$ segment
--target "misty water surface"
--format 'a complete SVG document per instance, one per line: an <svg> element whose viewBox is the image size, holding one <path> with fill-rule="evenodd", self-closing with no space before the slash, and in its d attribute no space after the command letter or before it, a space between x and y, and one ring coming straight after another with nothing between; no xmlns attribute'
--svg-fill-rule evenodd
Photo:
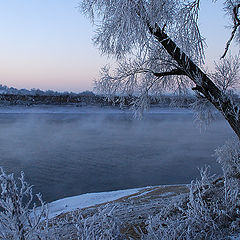
<svg viewBox="0 0 240 240"><path fill-rule="evenodd" d="M90 192L108 191L113 190L139 187L151 185L188 183L198 176L198 167L202 167L207 164L211 166L213 173L220 173L221 171L213 156L215 148L232 136L232 132L224 120L219 119L215 122L205 131L201 133L193 123L193 115L184 113L147 114L142 121L132 119L131 114L117 113L85 113L76 114L66 113L51 114L10 113L0 113L0 126L1 130L0 139L0 165L8 172L13 172L17 175L23 170L28 181L34 185L34 191L42 193L46 202L69 196Z"/></svg>

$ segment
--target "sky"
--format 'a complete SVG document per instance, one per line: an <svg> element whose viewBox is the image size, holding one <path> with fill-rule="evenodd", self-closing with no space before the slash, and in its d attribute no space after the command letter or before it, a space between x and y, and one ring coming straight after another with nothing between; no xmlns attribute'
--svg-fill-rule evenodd
<svg viewBox="0 0 240 240"><path fill-rule="evenodd" d="M108 60L106 56L102 56L96 47L92 43L91 39L94 33L94 29L89 22L79 11L77 7L80 0L7 0L9 1L0 0L0 84L5 85L9 87L24 88L28 89L37 88L44 90L68 91L79 92L93 89L93 81L98 78L99 70L104 64L109 63L114 60ZM222 10L222 1L220 0L213 4L211 0L202 0L200 19L200 29L208 44L206 55L206 65L212 70L214 61L219 59L224 50L226 42L230 36L231 30L224 27L229 23ZM233 53L239 48L235 45L230 48Z"/></svg>

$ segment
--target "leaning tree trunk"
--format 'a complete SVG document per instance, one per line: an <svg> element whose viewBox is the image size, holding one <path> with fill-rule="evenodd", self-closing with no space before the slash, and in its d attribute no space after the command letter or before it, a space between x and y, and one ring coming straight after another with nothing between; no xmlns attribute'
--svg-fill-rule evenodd
<svg viewBox="0 0 240 240"><path fill-rule="evenodd" d="M152 35L154 35L156 39L160 42L165 49L173 58L177 62L179 66L186 74L197 86L193 89L203 94L206 99L212 103L223 115L226 120L227 120L231 127L240 140L240 114L239 107L232 102L210 79L187 55L183 52L181 50L168 36L157 24L153 28L148 24L149 29Z"/></svg>

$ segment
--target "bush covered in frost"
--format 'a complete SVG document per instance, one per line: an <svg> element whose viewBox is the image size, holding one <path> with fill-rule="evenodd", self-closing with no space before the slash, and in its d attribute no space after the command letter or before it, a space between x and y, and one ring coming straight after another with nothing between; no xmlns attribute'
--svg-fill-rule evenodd
<svg viewBox="0 0 240 240"><path fill-rule="evenodd" d="M14 178L13 174L7 175L1 168L0 181L1 190L0 201L0 239L19 240L48 240L66 239L91 240L97 239L101 240L120 239L119 221L114 217L114 208L117 206L111 208L108 206L99 207L91 216L83 216L79 210L66 214L64 218L58 217L52 219L48 219L48 210L47 206L43 201L41 195L37 193L37 198L39 202L40 206L36 207L36 205L33 201L32 187L24 179L24 175L22 172L17 182Z"/></svg>
<svg viewBox="0 0 240 240"><path fill-rule="evenodd" d="M201 239L211 240L229 239L229 235L234 235L240 233L240 209L239 186L240 180L239 175L240 171L240 144L239 140L235 140L229 141L222 147L216 150L217 160L222 166L224 178L215 178L214 176L210 176L208 167L200 171L201 179L191 183L189 187L189 195L183 200L179 202L173 201L168 207L163 209L158 215L149 217L148 221L146 223L148 233L141 239L182 239L186 240Z"/></svg>
<svg viewBox="0 0 240 240"><path fill-rule="evenodd" d="M236 139L232 140L228 140L223 146L218 148L216 151L217 158L217 162L221 164L225 178L226 179L240 179L240 141Z"/></svg>
<svg viewBox="0 0 240 240"><path fill-rule="evenodd" d="M119 220L115 216L115 211L116 205L114 206L107 205L105 206L99 207L91 214L87 216L82 214L80 210L74 211L68 214L64 217L60 219L54 219L58 221L55 224L55 229L58 229L58 235L59 239L66 239L89 240L101 240L122 239L120 231L120 224Z"/></svg>
<svg viewBox="0 0 240 240"><path fill-rule="evenodd" d="M47 219L47 208L42 199L40 194L36 195L39 201L40 206L36 210L36 206L33 202L32 186L29 185L24 179L24 175L22 172L18 182L15 181L13 174L7 175L1 168L0 181L1 186L0 205L0 239L24 240L31 239L47 239L48 234ZM46 221L42 221L43 218Z"/></svg>

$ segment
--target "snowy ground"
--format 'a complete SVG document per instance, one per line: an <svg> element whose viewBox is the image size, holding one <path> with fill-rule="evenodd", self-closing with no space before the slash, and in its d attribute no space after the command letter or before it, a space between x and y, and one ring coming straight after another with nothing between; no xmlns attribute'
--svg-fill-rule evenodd
<svg viewBox="0 0 240 240"><path fill-rule="evenodd" d="M70 212L80 209L80 214L86 218L90 217L102 210L99 209L114 209L113 217L121 224L120 230L127 236L131 236L134 239L139 239L138 235L140 234L135 231L141 226L143 226L148 217L157 214L163 207L168 205L172 200L179 201L190 191L186 185L161 185L163 186L148 187L108 192L84 194L79 196L62 199L49 204L49 217L60 222L72 215ZM63 239L69 239L68 233L71 232L71 227L67 225L60 229L65 238ZM94 220L97 221L98 217Z"/></svg>
<svg viewBox="0 0 240 240"><path fill-rule="evenodd" d="M145 187L147 188L141 188L122 190L115 191L109 192L91 193L83 194L78 196L70 197L58 200L53 202L49 204L49 218L52 218L63 213L69 212L78 209L82 209L109 202L128 196L139 193L140 191L148 189L150 187Z"/></svg>
<svg viewBox="0 0 240 240"><path fill-rule="evenodd" d="M83 194L78 196L70 197L62 199L52 202L48 205L49 209L49 219L68 212L73 211L77 209L84 209L102 204L113 202L124 198L126 201L126 199L132 203L136 201L136 199L140 199L146 201L146 199L150 200L158 198L159 199L168 199L172 197L177 196L180 194L188 192L188 187L185 185L164 185L160 186L153 186L155 187L150 186L142 188L129 189L107 192L91 193Z"/></svg>
<svg viewBox="0 0 240 240"><path fill-rule="evenodd" d="M176 202L180 201L188 192L188 187L185 185L163 185L161 186L149 187L116 191L110 192L94 193L84 194L79 196L62 199L49 204L50 218L57 216L64 217L66 213L79 209L80 209L85 216L91 215L99 206L107 203L111 206L117 206L115 209L115 215L126 227L122 229L127 235L133 237L130 239L139 239L138 233L134 231L138 228L134 228L141 226L148 217L157 214L162 208L167 206L173 200ZM238 236L230 236L230 240L240 240L240 235Z"/></svg>

